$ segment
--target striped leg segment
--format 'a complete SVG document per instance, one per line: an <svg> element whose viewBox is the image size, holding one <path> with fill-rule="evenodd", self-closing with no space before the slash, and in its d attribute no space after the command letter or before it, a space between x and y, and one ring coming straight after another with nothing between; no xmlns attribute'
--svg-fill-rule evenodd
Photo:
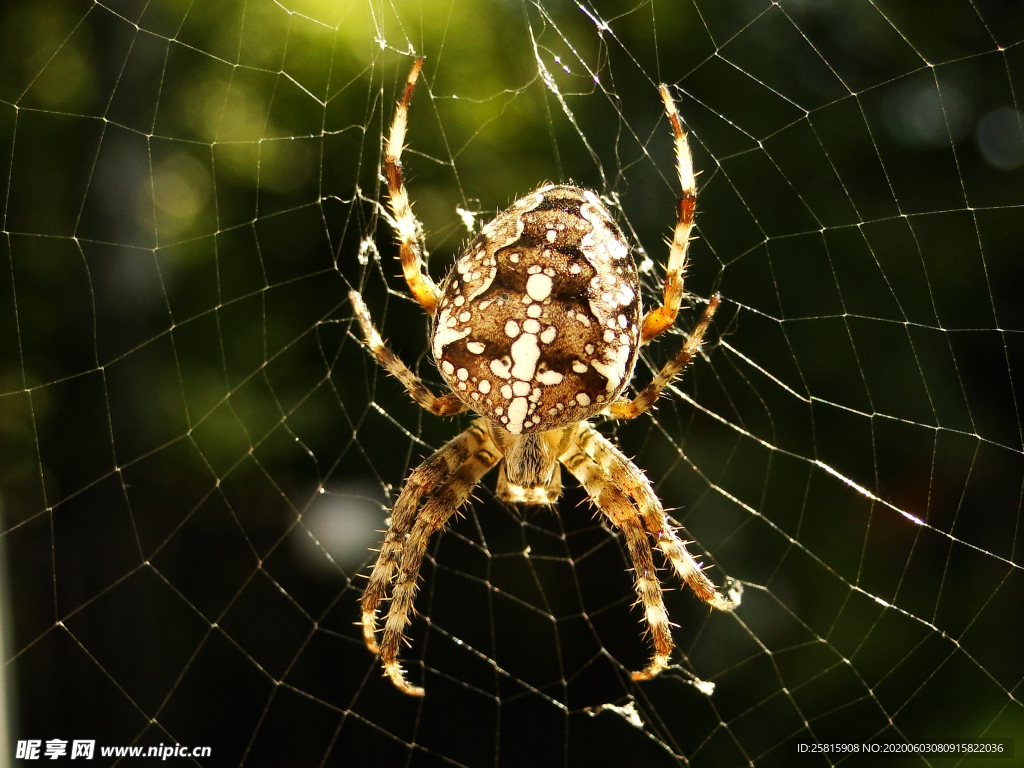
<svg viewBox="0 0 1024 768"><path fill-rule="evenodd" d="M427 313L432 317L435 311L440 290L426 273L422 250L420 244L422 228L412 211L411 204L404 179L401 160L408 123L408 109L423 62L422 56L416 60L408 76L402 98L397 105L385 151L385 171L388 187L388 197L399 247L403 273L413 295Z"/></svg>
<svg viewBox="0 0 1024 768"><path fill-rule="evenodd" d="M720 303L720 297L717 293L711 299L700 320L675 357L667 362L650 383L631 400L619 399L608 408L607 413L614 418L627 419L635 418L651 408L666 387L683 371L700 349L711 321Z"/></svg>
<svg viewBox="0 0 1024 768"><path fill-rule="evenodd" d="M562 455L561 460L584 487L593 501L623 533L634 568L637 594L644 607L654 646L654 654L646 669L632 674L635 680L651 679L666 667L674 645L662 595L662 588L655 572L647 535L651 534L679 577L708 605L719 610L732 611L739 603L725 598L706 575L667 521L664 511L645 475L589 424L583 423L572 446Z"/></svg>
<svg viewBox="0 0 1024 768"><path fill-rule="evenodd" d="M662 85L659 90L674 134L677 171L681 189L678 218L674 231L667 265L662 305L648 313L644 320L641 341L647 343L674 324L684 293L684 275L696 208L697 190L692 156L677 108L666 86Z"/></svg>
<svg viewBox="0 0 1024 768"><path fill-rule="evenodd" d="M450 416L467 410L467 406L452 393L439 396L432 393L415 373L393 352L388 348L373 324L372 320L360 294L356 291L350 291L349 298L362 331L365 343L385 371L399 380L416 403L431 413L441 416Z"/></svg>
<svg viewBox="0 0 1024 768"><path fill-rule="evenodd" d="M424 689L406 681L398 656L405 629L409 624L417 589L418 574L430 536L442 528L450 517L465 503L476 484L498 461L501 455L488 434L485 420L481 419L446 444L412 472L392 511L391 522L361 601L364 640L370 651L379 654L385 673L402 692L415 696L424 696ZM382 601L386 600L389 587L391 592L382 641L377 643L377 611Z"/></svg>
<svg viewBox="0 0 1024 768"><path fill-rule="evenodd" d="M596 461L577 445L573 445L560 459L584 487L592 501L601 511L622 533L633 565L636 592L644 610L644 615L651 634L654 650L651 660L644 670L633 673L633 679L640 680L652 678L666 668L674 646L660 582L657 576L647 535L636 509L628 496L600 466Z"/></svg>

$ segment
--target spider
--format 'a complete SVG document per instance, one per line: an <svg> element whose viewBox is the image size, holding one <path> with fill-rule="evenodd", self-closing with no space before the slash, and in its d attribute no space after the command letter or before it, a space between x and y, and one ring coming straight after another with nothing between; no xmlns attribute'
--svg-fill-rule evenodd
<svg viewBox="0 0 1024 768"><path fill-rule="evenodd" d="M644 315L637 271L627 241L596 193L569 185L544 185L521 198L479 231L439 286L427 275L420 243L422 228L412 212L401 163L410 103L423 59L412 66L390 128L385 159L387 195L404 275L412 295L431 318L430 347L449 392L438 397L384 344L357 290L349 294L364 342L382 367L402 383L414 401L434 415L449 416L471 410L479 415L467 429L439 449L412 472L393 508L388 529L361 600L364 641L371 652L378 653L386 675L403 693L421 697L425 690L408 682L397 655L414 605L419 570L429 540L467 500L474 487L490 469L499 466L497 497L512 504L553 505L561 494L560 464L576 477L600 512L622 533L633 567L638 603L642 604L655 650L647 667L631 675L634 680L649 680L666 668L674 645L648 534L679 576L710 607L729 612L739 603L739 583L726 599L705 574L668 521L647 477L587 420L600 414L616 419L633 419L646 411L698 352L721 297L714 295L680 350L633 399L624 398L641 347L673 326L683 297L683 276L696 204L696 186L691 154L676 106L664 84L659 89L674 136L677 169L682 191L669 257L662 304ZM377 641L378 608L391 592L382 641Z"/></svg>

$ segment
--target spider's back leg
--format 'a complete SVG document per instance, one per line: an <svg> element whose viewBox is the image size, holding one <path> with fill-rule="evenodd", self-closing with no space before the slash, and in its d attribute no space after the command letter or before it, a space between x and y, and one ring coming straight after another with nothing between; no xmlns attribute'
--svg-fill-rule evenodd
<svg viewBox="0 0 1024 768"><path fill-rule="evenodd" d="M673 325L683 298L684 288L683 276L687 260L687 253L693 227L697 197L697 190L692 155L676 106L666 86L662 84L660 91L673 132L675 144L677 172L681 188L678 217L673 234L666 272L662 305L650 311L644 319L641 342L647 343Z"/></svg>
<svg viewBox="0 0 1024 768"><path fill-rule="evenodd" d="M402 99L397 104L386 147L384 164L388 188L388 197L399 247L403 273L413 295L427 313L433 317L439 296L439 289L426 272L420 241L422 228L412 211L408 191L405 185L401 159L408 123L408 109L423 61L421 56L415 62L408 76Z"/></svg>

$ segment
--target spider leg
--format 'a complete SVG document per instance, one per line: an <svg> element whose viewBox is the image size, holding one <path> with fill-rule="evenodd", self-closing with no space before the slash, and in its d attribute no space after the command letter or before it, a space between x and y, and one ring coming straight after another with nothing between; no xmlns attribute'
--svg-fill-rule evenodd
<svg viewBox="0 0 1024 768"><path fill-rule="evenodd" d="M607 475L615 478L616 482L635 503L646 528L656 539L658 547L668 559L679 578L687 584L699 598L713 608L724 611L733 611L738 605L741 592L737 592L735 601L725 598L703 571L700 563L688 552L684 543L668 523L664 510L647 477L610 442L588 424L585 429L581 429L576 441L583 451L595 461Z"/></svg>
<svg viewBox="0 0 1024 768"><path fill-rule="evenodd" d="M450 416L467 410L467 406L452 393L439 396L435 395L425 386L420 378L393 352L387 347L374 325L360 294L355 290L349 292L349 297L360 325L365 343L383 368L402 383L413 400L427 411L440 416Z"/></svg>
<svg viewBox="0 0 1024 768"><path fill-rule="evenodd" d="M662 306L655 308L646 315L643 323L641 343L646 344L674 324L683 296L684 281L683 276L687 260L687 252L693 226L697 195L697 191L691 151L675 104L666 86L662 84L660 91L674 135L678 174L681 187L679 214L672 239L666 272Z"/></svg>
<svg viewBox="0 0 1024 768"><path fill-rule="evenodd" d="M420 242L422 227L413 213L403 175L401 158L408 124L408 109L423 61L422 56L415 61L409 73L402 98L397 105L387 143L384 162L388 188L388 197L399 247L404 276L414 297L431 317L434 315L439 295L439 288L426 273Z"/></svg>
<svg viewBox="0 0 1024 768"><path fill-rule="evenodd" d="M647 535L648 531L657 537L659 547L672 564L677 574L708 604L721 610L731 610L735 604L721 596L666 522L664 512L646 477L609 442L588 424L583 423L575 441L560 459L583 486L595 504L622 531L635 573L635 588L644 609L654 646L654 653L647 667L631 676L636 680L651 679L666 668L674 646L660 582L657 577Z"/></svg>
<svg viewBox="0 0 1024 768"><path fill-rule="evenodd" d="M364 639L370 652L379 652L385 673L402 692L415 696L424 696L424 689L407 683L398 656L405 628L409 624L417 589L417 578L430 536L442 527L467 499L474 486L502 457L489 435L485 420L479 418L467 429L443 446L412 472L391 513L391 522L361 601ZM376 640L377 610L393 580L391 603L387 614L383 638L379 646Z"/></svg>
<svg viewBox="0 0 1024 768"><path fill-rule="evenodd" d="M647 667L642 671L633 673L632 677L638 680L651 678L667 667L674 646L660 582L657 576L648 539L637 511L626 494L602 468L575 443L560 459L584 487L593 502L622 533L633 565L636 593L644 608L644 613L653 641L654 653Z"/></svg>
<svg viewBox="0 0 1024 768"><path fill-rule="evenodd" d="M701 318L675 357L668 361L649 384L645 387L631 400L619 399L606 410L611 417L622 419L632 419L647 411L659 397L664 389L680 374L699 351L710 323L720 303L720 295L715 294L709 302Z"/></svg>

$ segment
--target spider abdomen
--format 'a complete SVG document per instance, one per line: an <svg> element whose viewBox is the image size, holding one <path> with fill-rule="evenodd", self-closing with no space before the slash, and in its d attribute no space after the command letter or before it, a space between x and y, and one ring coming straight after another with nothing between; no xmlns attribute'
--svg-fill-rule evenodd
<svg viewBox="0 0 1024 768"><path fill-rule="evenodd" d="M541 431L584 420L604 409L623 390L632 375L639 344L641 312L638 275L628 244L606 207L594 193L573 186L546 185L520 199L489 223L456 261L443 283L431 335L432 350L445 382L467 405L513 434Z"/></svg>

